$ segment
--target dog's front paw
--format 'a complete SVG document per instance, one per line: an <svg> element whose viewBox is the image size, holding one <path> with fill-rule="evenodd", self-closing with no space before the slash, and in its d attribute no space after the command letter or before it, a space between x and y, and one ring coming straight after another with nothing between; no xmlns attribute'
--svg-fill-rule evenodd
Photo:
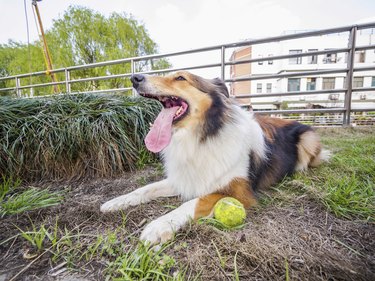
<svg viewBox="0 0 375 281"><path fill-rule="evenodd" d="M162 217L153 221L146 226L142 233L140 237L140 239L153 245L155 244L164 243L172 239L176 230L174 226L171 222L171 221L163 219L163 217Z"/></svg>
<svg viewBox="0 0 375 281"><path fill-rule="evenodd" d="M100 207L100 211L104 213L112 212L116 211L123 210L131 206L135 206L141 203L140 197L136 194L132 193L117 197L105 203Z"/></svg>

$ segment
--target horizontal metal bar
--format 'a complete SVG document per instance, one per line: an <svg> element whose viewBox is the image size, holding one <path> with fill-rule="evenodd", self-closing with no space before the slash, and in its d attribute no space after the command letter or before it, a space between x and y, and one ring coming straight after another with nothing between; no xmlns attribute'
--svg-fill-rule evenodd
<svg viewBox="0 0 375 281"><path fill-rule="evenodd" d="M353 109L352 107L351 112L369 112L374 111L375 113L375 107L371 108L367 108L359 109Z"/></svg>
<svg viewBox="0 0 375 281"><path fill-rule="evenodd" d="M155 70L142 72L138 72L136 73L145 74L152 74L165 73L178 71L189 70L200 69L209 68L220 67L221 65L221 63L218 63L214 64L208 64L195 66L176 68L165 69L159 70Z"/></svg>
<svg viewBox="0 0 375 281"><path fill-rule="evenodd" d="M242 94L237 94L235 98L239 99L246 98L253 98L270 97L289 96L308 95L326 94L335 93L341 93L346 91L346 89L331 89L329 90L324 90L310 91L306 91L286 92L272 93L252 94L248 94L240 95Z"/></svg>
<svg viewBox="0 0 375 281"><path fill-rule="evenodd" d="M288 114L301 113L299 114L308 113L341 113L345 112L345 109L343 108L326 108L324 109L310 109L290 110L266 110L254 111L254 113L263 114Z"/></svg>
<svg viewBox="0 0 375 281"><path fill-rule="evenodd" d="M91 77L87 78L77 79L70 80L69 83L87 82L91 81L104 80L119 78L129 77L133 74L129 73L124 73L126 74L119 74L104 76Z"/></svg>
<svg viewBox="0 0 375 281"><path fill-rule="evenodd" d="M133 89L132 87L124 87L126 88L121 88L105 89L101 90L87 91L74 92L70 94L83 94L81 93L87 94L104 93L118 92L129 91Z"/></svg>
<svg viewBox="0 0 375 281"><path fill-rule="evenodd" d="M366 67L354 67L353 70L354 72L367 71L371 70L375 70L375 66L370 66Z"/></svg>
<svg viewBox="0 0 375 281"><path fill-rule="evenodd" d="M359 46L355 48L356 51L360 51L365 50L375 49L375 45L368 45L364 46Z"/></svg>
<svg viewBox="0 0 375 281"><path fill-rule="evenodd" d="M26 89L33 88L44 87L58 85L65 84L65 81L61 81L63 82L51 82L36 84L29 85L19 86L18 89Z"/></svg>
<svg viewBox="0 0 375 281"><path fill-rule="evenodd" d="M255 80L274 79L282 78L295 77L303 76L320 75L325 74L340 73L345 72L349 69L345 68L342 68L338 69L321 70L317 70L298 72L287 73L268 75L260 75L258 76L252 75L248 77L237 78L233 79L226 79L225 82L238 82Z"/></svg>
<svg viewBox="0 0 375 281"><path fill-rule="evenodd" d="M375 87L357 87L359 88L354 88L353 87L352 92L356 92L369 91L375 91Z"/></svg>
<svg viewBox="0 0 375 281"><path fill-rule="evenodd" d="M282 55L278 56L273 56L258 58L243 60L233 61L229 61L224 64L226 65L232 65L243 64L248 63L265 61L276 60L292 58L299 57L304 57L316 55L327 54L337 53L348 52L350 48L335 48L337 49L332 49L320 51L307 52L295 54Z"/></svg>
<svg viewBox="0 0 375 281"><path fill-rule="evenodd" d="M16 87L9 87L7 88L0 88L0 92L2 92L11 91L16 89Z"/></svg>
<svg viewBox="0 0 375 281"><path fill-rule="evenodd" d="M286 102L289 104L305 104L309 103L320 104L330 104L334 102L336 105L340 104L344 104L344 100L335 100L326 99L322 100L287 100ZM256 102L252 101L250 105L279 105L283 103L283 101L279 101L273 100L275 101L264 101ZM354 99L356 100L352 100L352 104L354 103L358 104L359 103L374 103L375 99L366 100Z"/></svg>
<svg viewBox="0 0 375 281"><path fill-rule="evenodd" d="M300 32L292 34L277 36L250 40L238 42L230 44L227 44L223 45L227 48L232 47L240 47L248 45L264 44L265 43L284 41L289 40L302 38L309 37L318 36L328 34L337 33L348 32L354 27L352 26L344 26L346 27L332 28L322 30L308 31L304 32ZM375 27L375 22L374 25Z"/></svg>

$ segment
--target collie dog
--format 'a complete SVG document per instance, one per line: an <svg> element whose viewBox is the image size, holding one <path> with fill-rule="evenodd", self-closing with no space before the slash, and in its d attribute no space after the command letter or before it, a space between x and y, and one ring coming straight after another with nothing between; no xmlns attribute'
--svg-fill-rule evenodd
<svg viewBox="0 0 375 281"><path fill-rule="evenodd" d="M145 139L146 148L155 153L161 153L166 173L166 179L147 185L132 192L109 201L101 206L101 212L111 212L148 202L158 197L179 196L185 201L181 206L149 223L142 232L141 239L153 244L162 243L172 238L175 233L192 219L196 220L202 217L211 216L216 202L220 199L228 196L236 198L247 208L255 205L257 201L256 196L257 191L271 186L294 172L317 166L328 156L322 148L319 137L311 127L292 121L260 116L243 109L229 98L228 91L223 81L219 79L208 80L185 71L163 77L136 74L131 77L132 85L142 97L154 99L160 102L163 107Z"/></svg>

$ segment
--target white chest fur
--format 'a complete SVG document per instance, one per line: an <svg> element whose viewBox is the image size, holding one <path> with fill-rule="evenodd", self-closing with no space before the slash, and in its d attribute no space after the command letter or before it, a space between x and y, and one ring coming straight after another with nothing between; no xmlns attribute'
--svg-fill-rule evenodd
<svg viewBox="0 0 375 281"><path fill-rule="evenodd" d="M186 200L212 193L227 185L232 179L238 177L247 178L248 174L249 160L249 154L251 150L261 157L264 155L264 141L261 129L257 123L253 118L252 114L234 106L232 110L234 119L231 123L225 124L217 135L202 142L197 134L191 129L178 129L173 134L171 142L163 152L163 156L168 180L176 190Z"/></svg>

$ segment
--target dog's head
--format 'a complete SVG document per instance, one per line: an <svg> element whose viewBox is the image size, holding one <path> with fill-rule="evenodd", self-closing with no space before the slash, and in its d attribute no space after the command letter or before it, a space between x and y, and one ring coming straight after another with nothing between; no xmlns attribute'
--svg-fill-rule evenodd
<svg viewBox="0 0 375 281"><path fill-rule="evenodd" d="M202 140L215 135L223 125L227 116L226 112L228 108L229 96L228 91L223 81L219 79L205 79L185 71L180 71L171 75L165 76L149 76L138 74L133 75L131 79L133 86L141 96L158 100L163 105L163 109L155 121L153 126L145 141L151 151L158 152L168 145L172 134L172 128L190 128L196 131L200 135Z"/></svg>

